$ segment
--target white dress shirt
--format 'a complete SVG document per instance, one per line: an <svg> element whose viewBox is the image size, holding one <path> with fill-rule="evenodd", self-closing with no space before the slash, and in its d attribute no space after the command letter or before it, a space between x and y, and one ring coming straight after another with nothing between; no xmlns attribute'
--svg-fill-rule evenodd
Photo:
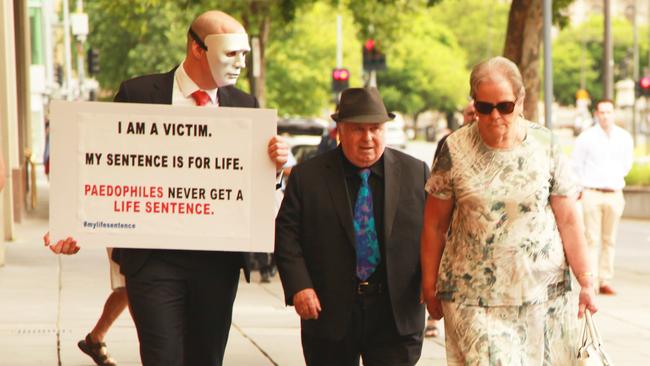
<svg viewBox="0 0 650 366"><path fill-rule="evenodd" d="M615 125L611 129L608 135L598 123L578 136L575 142L575 146L572 156L572 163L576 174L581 185L586 188L596 188L620 190L625 186L624 178L631 169L633 162L633 144L631 136L627 131Z"/></svg>
<svg viewBox="0 0 650 366"><path fill-rule="evenodd" d="M197 104L191 94L200 89L192 79L187 74L182 63L176 70L174 76L174 81L172 97L172 105L177 105L194 106ZM217 97L217 88L209 90L203 90L210 96L211 102L205 107L215 107L219 105Z"/></svg>

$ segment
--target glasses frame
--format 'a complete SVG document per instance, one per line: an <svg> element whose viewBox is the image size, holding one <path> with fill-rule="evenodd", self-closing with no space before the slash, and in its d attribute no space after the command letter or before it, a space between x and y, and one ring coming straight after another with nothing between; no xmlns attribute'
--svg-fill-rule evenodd
<svg viewBox="0 0 650 366"><path fill-rule="evenodd" d="M481 101L474 101L474 108L478 114L486 115L490 115L495 108L502 115L508 115L513 113L517 102L517 98L513 101L505 101L499 102L495 104L490 103ZM490 106L489 112L485 113L481 112L480 109L482 105Z"/></svg>
<svg viewBox="0 0 650 366"><path fill-rule="evenodd" d="M188 32L192 38L203 50L207 51L208 49L208 48L198 35L198 34L195 33L191 27L190 27L188 31Z"/></svg>

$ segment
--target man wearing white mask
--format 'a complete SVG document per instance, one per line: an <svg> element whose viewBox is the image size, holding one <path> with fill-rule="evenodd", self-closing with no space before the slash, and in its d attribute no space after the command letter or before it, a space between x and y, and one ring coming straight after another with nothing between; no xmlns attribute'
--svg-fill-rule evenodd
<svg viewBox="0 0 650 366"><path fill-rule="evenodd" d="M221 365L230 329L233 304L236 294L240 270L243 266L247 280L249 272L243 253L209 251L130 249L114 249L113 259L120 263L121 271L126 277L126 286L130 307L136 326L140 343L140 353L143 365ZM205 106L244 107L255 108L259 105L255 98L235 88L234 84L245 65L245 55L250 49L247 35L242 25L229 15L218 11L208 11L195 18L188 31L186 57L182 64L167 73L142 76L123 82L115 98L116 102ZM268 142L268 156L275 162L278 172L287 160L288 145L277 135Z"/></svg>

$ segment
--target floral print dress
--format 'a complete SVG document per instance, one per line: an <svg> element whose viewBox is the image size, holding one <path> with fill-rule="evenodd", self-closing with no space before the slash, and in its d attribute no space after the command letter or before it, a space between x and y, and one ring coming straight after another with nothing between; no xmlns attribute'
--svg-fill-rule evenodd
<svg viewBox="0 0 650 366"><path fill-rule="evenodd" d="M520 120L526 130L526 137L522 143L510 149L493 149L485 144L479 134L477 122L469 125L450 135L434 163L431 175L426 184L427 193L440 199L452 199L454 203L451 225L440 264L437 286L437 297L442 300L445 323L448 365L572 365L574 355L575 301L569 296L571 280L562 244L550 203L550 195L571 196L578 192L568 167L549 130L532 122Z"/></svg>

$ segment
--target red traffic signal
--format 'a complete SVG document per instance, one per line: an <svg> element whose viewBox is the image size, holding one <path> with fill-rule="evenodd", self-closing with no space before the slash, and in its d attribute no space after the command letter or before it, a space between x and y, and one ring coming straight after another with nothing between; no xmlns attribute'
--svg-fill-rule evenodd
<svg viewBox="0 0 650 366"><path fill-rule="evenodd" d="M650 89L650 76L644 76L646 77L642 77L639 82L642 89Z"/></svg>
<svg viewBox="0 0 650 366"><path fill-rule="evenodd" d="M386 60L385 56L381 51L380 44L373 39L367 39L364 44L362 50L363 69L366 71L386 70Z"/></svg>
<svg viewBox="0 0 650 366"><path fill-rule="evenodd" d="M372 51L375 47L375 41L373 39L369 39L365 42L364 47L367 51Z"/></svg>
<svg viewBox="0 0 650 366"><path fill-rule="evenodd" d="M332 72L332 89L333 93L337 94L348 88L349 84L349 80L350 74L348 69L342 68L335 68Z"/></svg>
<svg viewBox="0 0 650 366"><path fill-rule="evenodd" d="M645 76L641 78L640 78L638 82L637 91L638 89L638 94L644 96L650 96L650 76Z"/></svg>
<svg viewBox="0 0 650 366"><path fill-rule="evenodd" d="M348 80L350 75L348 70L343 68L341 69L334 69L332 73L332 76L333 80L342 81L346 81Z"/></svg>

